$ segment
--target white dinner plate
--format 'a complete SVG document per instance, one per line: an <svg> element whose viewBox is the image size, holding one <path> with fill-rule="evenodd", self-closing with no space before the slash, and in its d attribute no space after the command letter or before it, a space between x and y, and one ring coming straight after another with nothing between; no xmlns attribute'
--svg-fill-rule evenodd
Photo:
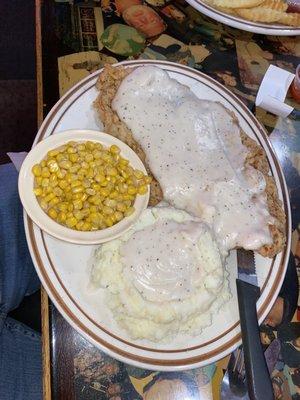
<svg viewBox="0 0 300 400"><path fill-rule="evenodd" d="M144 341L133 341L114 321L99 292L92 293L88 289L90 261L96 246L86 246L70 244L54 238L43 232L25 215L25 225L28 244L35 266L43 285L56 306L69 323L93 344L112 356L124 362L140 367L159 370L181 370L210 364L228 354L240 344L241 340L235 282L237 272L236 263L236 252L232 251L228 261L232 299L214 315L212 325L202 331L198 337L178 336L172 342L161 344ZM141 60L122 63L129 68L144 65L155 65L167 71L171 77L188 86L200 98L221 102L226 107L234 112L243 130L263 147L268 157L271 172L275 179L280 199L282 200L287 218L287 244L284 250L273 259L256 256L256 268L261 291L261 296L257 304L259 321L262 322L268 313L278 294L285 274L290 251L291 227L290 213L287 189L281 168L267 137L265 131L245 105L227 89L215 80L202 73L182 65L162 61ZM96 71L73 87L52 109L43 123L35 140L34 145L46 137L68 129L102 129L93 110L92 104L98 93L94 86L101 71Z"/></svg>
<svg viewBox="0 0 300 400"><path fill-rule="evenodd" d="M190 5L202 13L213 19L226 25L246 31L254 33L269 35L284 36L291 36L300 35L300 27L296 27L283 25L272 23L255 22L246 20L241 17L227 14L225 12L218 10L210 5L206 3L202 0L186 0Z"/></svg>

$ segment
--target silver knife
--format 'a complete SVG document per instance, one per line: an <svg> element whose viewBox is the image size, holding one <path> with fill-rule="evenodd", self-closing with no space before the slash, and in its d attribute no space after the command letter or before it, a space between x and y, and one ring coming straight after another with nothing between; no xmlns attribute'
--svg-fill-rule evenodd
<svg viewBox="0 0 300 400"><path fill-rule="evenodd" d="M274 400L273 389L261 342L258 322L257 317L256 303L260 295L260 289L258 285L255 267L255 261L253 251L237 249L238 279L236 280L240 320L243 345L246 376L249 398L252 400Z"/></svg>

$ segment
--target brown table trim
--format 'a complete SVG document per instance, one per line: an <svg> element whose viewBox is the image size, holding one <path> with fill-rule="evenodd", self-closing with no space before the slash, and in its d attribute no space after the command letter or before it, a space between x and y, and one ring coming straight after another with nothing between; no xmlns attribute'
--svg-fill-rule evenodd
<svg viewBox="0 0 300 400"><path fill-rule="evenodd" d="M43 374L43 400L51 400L51 380L50 357L50 348L49 325L49 305L48 296L43 286L41 289L41 309L42 331L42 352ZM40 127L43 121L44 114L43 109L43 86L42 63L42 44L41 21L41 14L42 0L35 0L35 31L36 37L35 41L36 47L36 73L37 95L37 119L38 127Z"/></svg>

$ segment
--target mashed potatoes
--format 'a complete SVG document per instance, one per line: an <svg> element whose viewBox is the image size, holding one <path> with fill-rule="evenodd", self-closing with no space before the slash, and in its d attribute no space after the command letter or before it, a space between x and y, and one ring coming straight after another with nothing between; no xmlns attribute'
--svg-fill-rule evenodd
<svg viewBox="0 0 300 400"><path fill-rule="evenodd" d="M100 246L96 252L90 280L94 286L106 292L107 305L111 310L115 319L129 334L134 339L147 339L153 341L160 341L181 332L195 335L211 323L212 313L218 310L220 306L230 298L228 283L224 266L224 260L219 251L215 240L209 228L198 220L185 212L169 207L157 207L144 211L139 220L131 229L121 237Z"/></svg>

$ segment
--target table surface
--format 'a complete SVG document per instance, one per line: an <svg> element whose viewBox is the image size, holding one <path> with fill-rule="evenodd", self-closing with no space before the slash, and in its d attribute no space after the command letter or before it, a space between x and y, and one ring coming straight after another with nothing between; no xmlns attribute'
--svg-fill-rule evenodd
<svg viewBox="0 0 300 400"><path fill-rule="evenodd" d="M129 399L165 400L188 399L219 399L219 387L229 358L207 367L180 373L163 373L141 370L127 366L107 356L81 337L62 317L48 298L46 293L42 291L44 380L44 399L108 399L112 400ZM270 37L243 32L220 24L202 15L182 1L169 1L166 6L155 9L165 21L166 30L154 39L149 39L143 49L136 49L126 42L121 48L129 50L133 53L132 58L165 59L191 66L213 77L235 93L252 110L256 94L263 76L269 65L273 64L293 72L299 62L300 52L300 40L295 37ZM101 38L102 31L114 23L122 24L121 31L126 23L118 13L113 0L91 1L36 0L37 70L39 123L59 98L78 81L108 63L129 59L127 55L116 54L113 48L109 50L102 45ZM285 173L289 190L292 208L293 228L292 250L300 276L299 208L300 200L300 117L278 118L261 109L256 109L255 113L260 122L265 126ZM300 370L289 366L289 357L300 359L300 352L294 349L292 355L280 357L272 374L277 399L300 399ZM300 337L300 323L296 313L290 328ZM263 336L266 347L277 335L268 329ZM289 97L286 101L298 110L299 106Z"/></svg>

